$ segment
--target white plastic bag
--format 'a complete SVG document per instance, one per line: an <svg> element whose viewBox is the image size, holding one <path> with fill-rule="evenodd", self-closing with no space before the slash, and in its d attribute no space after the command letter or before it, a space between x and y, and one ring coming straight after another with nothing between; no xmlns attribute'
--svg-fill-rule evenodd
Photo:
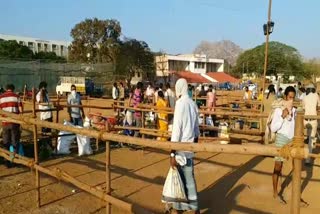
<svg viewBox="0 0 320 214"><path fill-rule="evenodd" d="M78 150L78 155L80 156L84 155L88 155L92 154L92 150L90 144L90 137L84 136L77 134L77 138Z"/></svg>
<svg viewBox="0 0 320 214"><path fill-rule="evenodd" d="M64 136L58 137L57 153L60 154L70 154L70 146L72 142L73 142L76 137L75 135L71 135L69 136ZM72 133L64 131L60 131L59 134L60 135L67 135L72 134Z"/></svg>
<svg viewBox="0 0 320 214"><path fill-rule="evenodd" d="M65 131L60 131L58 135L69 135L71 136L64 136L58 137L57 153L60 154L70 154L70 146L73 141L76 137L75 135L70 135L71 134L73 133ZM73 124L65 120L63 124L66 126L73 126Z"/></svg>
<svg viewBox="0 0 320 214"><path fill-rule="evenodd" d="M170 167L165 183L163 189L162 198L162 202L164 203L183 202L187 202L187 199L183 182L177 169L175 168Z"/></svg>

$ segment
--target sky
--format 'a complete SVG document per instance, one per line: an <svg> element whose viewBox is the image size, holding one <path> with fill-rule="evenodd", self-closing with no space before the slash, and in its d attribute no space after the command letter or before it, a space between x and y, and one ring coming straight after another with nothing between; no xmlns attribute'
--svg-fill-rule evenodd
<svg viewBox="0 0 320 214"><path fill-rule="evenodd" d="M71 41L70 32L74 25L82 21L86 18L113 19L120 21L123 35L130 38L146 41L153 51L164 51L171 54L186 53L191 53L198 44L203 40L211 41L230 40L234 42L244 49L252 48L263 43L265 39L263 34L262 25L267 22L268 0L9 0L0 0L1 9L0 18L0 33L5 34L34 37L43 39L62 40ZM275 24L274 32L270 36L271 41L278 41L292 46L298 49L303 56L307 58L320 57L320 16L318 12L320 7L320 0L273 0L271 17Z"/></svg>

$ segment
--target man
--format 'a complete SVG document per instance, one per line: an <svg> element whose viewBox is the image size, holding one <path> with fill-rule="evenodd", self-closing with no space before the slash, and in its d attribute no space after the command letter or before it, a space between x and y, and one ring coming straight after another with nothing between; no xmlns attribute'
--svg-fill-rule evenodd
<svg viewBox="0 0 320 214"><path fill-rule="evenodd" d="M247 85L245 88L245 91L243 99L246 100L252 100L252 93L249 89Z"/></svg>
<svg viewBox="0 0 320 214"><path fill-rule="evenodd" d="M175 106L173 126L171 140L173 142L192 142L196 143L198 139L199 133L198 108L188 94L188 85L186 79L180 78L176 83L175 87L176 91L176 95L178 99ZM172 151L170 161L171 167L177 167L183 180L186 191L188 202L177 202L173 203L173 209L177 210L178 213L187 210L193 210L195 214L200 213L198 207L197 190L194 176L193 163L194 152L186 151ZM186 163L179 165L176 161L175 156L179 156L186 160Z"/></svg>
<svg viewBox="0 0 320 214"><path fill-rule="evenodd" d="M38 102L39 106L39 110L43 110L40 114L40 120L49 121L47 122L52 122L53 120L52 112L50 110L50 102L47 90L46 91L47 85L48 84L44 81L41 81L39 85L39 91L36 96L36 101ZM43 127L42 129L42 133L45 134L50 133L52 129Z"/></svg>
<svg viewBox="0 0 320 214"><path fill-rule="evenodd" d="M84 111L82 107L68 107L68 112L70 117L70 121L76 126L83 126L83 118L85 118L85 116ZM73 85L71 87L71 93L68 95L67 102L68 105L82 105L81 99L80 95L76 92L76 87L77 86Z"/></svg>
<svg viewBox="0 0 320 214"><path fill-rule="evenodd" d="M289 86L285 89L284 96L284 100L283 104L286 103L286 105L282 105L275 108L270 127L272 133L276 133L275 142L275 146L281 148L291 142L294 136L295 120L296 114L296 110L293 106L293 101L295 97L296 93L294 87ZM273 188L273 197L278 200L282 203L286 203L286 202L278 192L278 181L281 174L284 158L276 155L275 160L274 168L272 176Z"/></svg>
<svg viewBox="0 0 320 214"><path fill-rule="evenodd" d="M119 92L116 81L113 85L112 92L112 96L113 100L117 101L116 100L119 98Z"/></svg>
<svg viewBox="0 0 320 214"><path fill-rule="evenodd" d="M18 114L23 112L23 108L22 103L19 96L13 92L15 88L13 84L8 84L6 87L6 92L0 95L0 109L7 112ZM19 151L18 144L20 140L20 126L21 125L13 123L4 121L2 122L3 130L3 142L6 148L9 150L11 145L13 148L13 152L14 154L18 152ZM7 166L9 167L11 166L9 162L7 162Z"/></svg>
<svg viewBox="0 0 320 214"><path fill-rule="evenodd" d="M150 85L149 83L145 93L146 94L147 102L149 103L153 103L153 99L154 95L155 91L154 93L154 87L153 89L151 82Z"/></svg>
<svg viewBox="0 0 320 214"><path fill-rule="evenodd" d="M173 91L172 91L170 87L170 83L168 83L167 82L166 87L165 97L169 104L169 107L174 108L175 108L175 95Z"/></svg>
<svg viewBox="0 0 320 214"><path fill-rule="evenodd" d="M121 81L120 84L119 93L119 97L120 101L124 102L125 100L125 90L124 85ZM122 107L124 104L125 103L121 103Z"/></svg>
<svg viewBox="0 0 320 214"><path fill-rule="evenodd" d="M317 116L317 107L320 106L320 101L319 96L316 92L315 88L313 84L309 84L306 88L306 94L304 98L302 100L303 107L305 111L305 115ZM312 149L315 148L316 138L317 131L318 125L317 119L305 119L304 121L304 125L307 129L308 137L308 144L309 152L312 152ZM310 165L310 158L308 158L304 161L306 165Z"/></svg>

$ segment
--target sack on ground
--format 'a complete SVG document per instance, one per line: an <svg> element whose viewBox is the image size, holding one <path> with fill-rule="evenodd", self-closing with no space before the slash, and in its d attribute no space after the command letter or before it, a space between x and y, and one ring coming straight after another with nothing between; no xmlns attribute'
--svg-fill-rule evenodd
<svg viewBox="0 0 320 214"><path fill-rule="evenodd" d="M177 169L175 168L170 167L165 183L163 188L162 197L162 202L165 203L183 202L187 202L187 199L183 182L179 173Z"/></svg>
<svg viewBox="0 0 320 214"><path fill-rule="evenodd" d="M77 138L78 150L78 155L80 156L84 155L88 155L92 154L92 150L90 144L90 137L84 136L77 134Z"/></svg>
<svg viewBox="0 0 320 214"><path fill-rule="evenodd" d="M76 136L74 135L69 135L73 133L65 131L60 131L58 135L61 137L58 137L57 152L59 154L70 154L70 146L71 144L74 140ZM65 120L64 123L65 126L74 126L73 124ZM62 136L64 135L68 135L69 136Z"/></svg>
<svg viewBox="0 0 320 214"><path fill-rule="evenodd" d="M77 135L69 135L72 134L72 133L64 131L60 131L59 134L60 137L58 137L57 153L60 154L70 154L70 147L71 143L75 140L76 136ZM68 136L63 136L63 135L67 135Z"/></svg>

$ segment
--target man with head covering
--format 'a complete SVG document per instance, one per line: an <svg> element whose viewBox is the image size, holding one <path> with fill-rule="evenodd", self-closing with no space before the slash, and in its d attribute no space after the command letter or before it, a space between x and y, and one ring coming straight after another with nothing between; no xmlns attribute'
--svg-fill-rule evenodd
<svg viewBox="0 0 320 214"><path fill-rule="evenodd" d="M303 107L305 111L305 115L311 115L316 116L317 114L317 107L320 106L320 101L319 96L316 92L315 88L313 84L309 84L306 88L306 94L303 98L302 101ZM309 152L312 152L312 150L315 146L316 140L317 128L318 126L317 119L305 119L304 121L304 125L307 129L308 143ZM310 158L309 158L305 160L306 165L310 165Z"/></svg>
<svg viewBox="0 0 320 214"><path fill-rule="evenodd" d="M173 126L171 140L173 142L191 142L196 143L198 140L199 132L198 109L195 103L188 95L188 85L185 79L182 78L177 81L175 87L177 99L174 114ZM192 210L196 213L200 213L198 207L197 191L196 186L194 175L193 166L193 162L194 152L186 151L172 151L170 155L171 155L171 167L177 167L184 183L185 188L188 200L188 202L177 202L173 203L173 209L180 211Z"/></svg>

